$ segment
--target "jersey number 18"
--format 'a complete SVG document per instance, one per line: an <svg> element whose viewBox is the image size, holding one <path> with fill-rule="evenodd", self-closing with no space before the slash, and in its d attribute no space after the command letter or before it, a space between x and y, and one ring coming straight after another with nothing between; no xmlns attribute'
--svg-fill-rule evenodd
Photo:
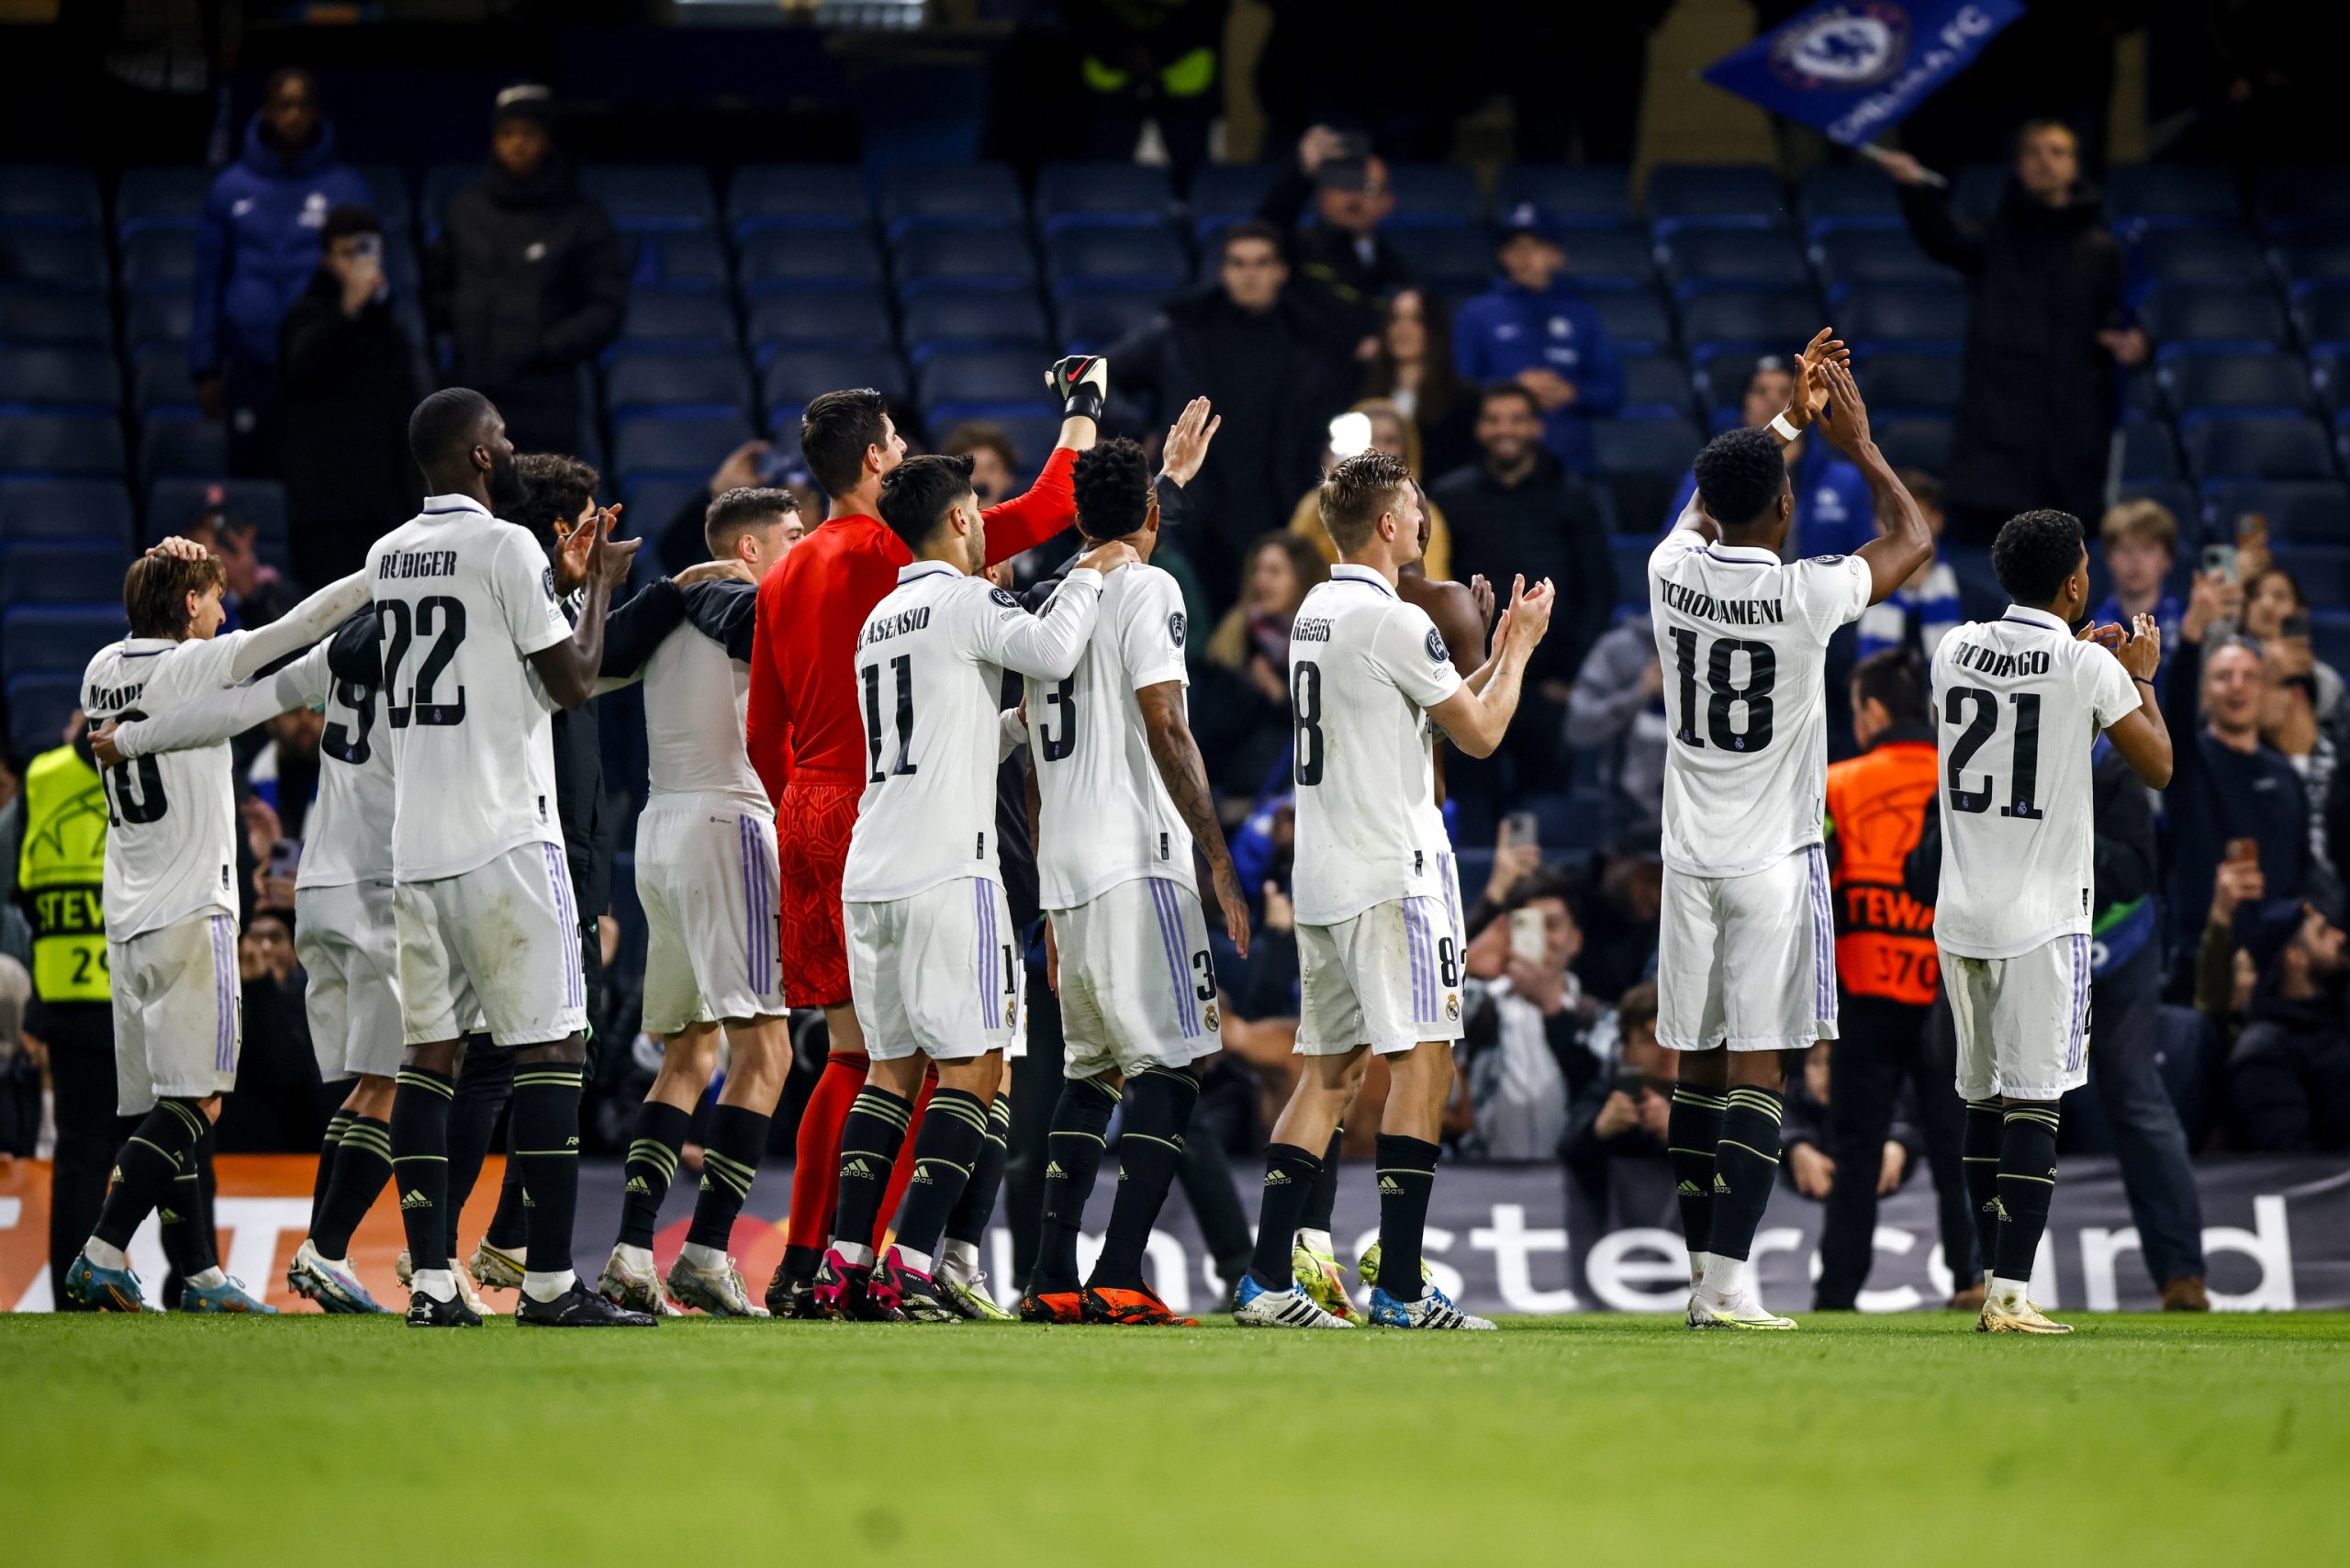
<svg viewBox="0 0 2350 1568"><path fill-rule="evenodd" d="M1671 628L1668 633L1674 645L1678 691L1679 720L1673 734L1680 743L1701 750L1707 743L1725 751L1751 753L1767 747L1773 735L1775 652L1766 644L1729 637L1716 638L1706 660L1707 700L1704 739L1700 736L1697 721L1698 634L1690 628ZM1732 681L1732 658L1742 652L1748 656L1747 678L1742 685ZM1732 728L1732 708L1744 706L1744 730Z"/></svg>

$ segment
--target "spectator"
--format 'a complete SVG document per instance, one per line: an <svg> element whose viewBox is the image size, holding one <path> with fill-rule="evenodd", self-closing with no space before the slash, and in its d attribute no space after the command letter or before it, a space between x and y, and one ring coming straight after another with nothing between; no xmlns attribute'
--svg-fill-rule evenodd
<svg viewBox="0 0 2350 1568"><path fill-rule="evenodd" d="M2224 858L2217 868L2195 960L2193 1002L2225 1043L2232 1047L2244 1024L2260 980L2259 969L2237 939L2238 912L2249 913L2266 898L2265 879L2255 858Z"/></svg>
<svg viewBox="0 0 2350 1568"><path fill-rule="evenodd" d="M1331 440L1325 449L1324 466L1334 465L1340 457L1369 448L1404 460L1416 476L1424 475L1418 434L1412 423L1393 402L1368 398L1331 421ZM1425 545L1419 564L1427 578L1437 581L1450 580L1452 537L1440 508L1430 498L1424 503ZM1314 545L1328 566L1338 563L1337 548L1320 521L1318 483L1305 490L1292 515L1288 527Z"/></svg>
<svg viewBox="0 0 2350 1568"><path fill-rule="evenodd" d="M1966 275L1970 288L1963 383L1949 473L1949 509L1964 541L1987 544L2009 516L2036 507L2055 507L2081 517L2095 515L2102 500L2115 402L2113 367L2143 364L2150 348L2142 330L2122 325L2122 252L2102 222L2099 194L2081 179L2076 136L2059 120L2027 121L2017 138L2013 177L1997 211L1979 222L1953 217L1948 187L1928 185L1925 168L1908 153L1890 152L1880 161L1900 186L1901 206L1912 232L1926 253Z"/></svg>
<svg viewBox="0 0 2350 1568"><path fill-rule="evenodd" d="M1612 1073L1595 1074L1572 1102L1560 1151L1572 1182L1605 1213L1621 1214L1626 1188L1661 1189L1669 1208L1673 1185L1665 1138L1675 1071L1672 1054L1655 1039L1656 991L1654 981L1642 981L1627 991L1615 1010L1618 1051Z"/></svg>
<svg viewBox="0 0 2350 1568"><path fill-rule="evenodd" d="M660 531L654 549L665 572L674 576L711 559L704 532L711 503L732 490L767 487L764 476L772 473L770 442L754 439L739 445L722 461L708 481L704 492L688 495ZM804 531L806 517L822 518L825 508L821 501L814 502L798 493L800 518L789 525Z"/></svg>
<svg viewBox="0 0 2350 1568"><path fill-rule="evenodd" d="M1583 912L1584 946L1572 967L1586 990L1598 996L1621 995L1637 980L1652 975L1662 905L1662 862L1653 852L1618 852L1596 866L1596 883L1589 887L1577 907Z"/></svg>
<svg viewBox="0 0 2350 1568"><path fill-rule="evenodd" d="M1850 554L1879 532L1869 488L1857 468L1825 442L1800 436L1781 449L1796 504L1789 548L1798 555ZM1774 353L1757 359L1741 397L1740 421L1745 428L1764 428L1787 407L1795 386L1792 362ZM1668 531L1696 490L1694 467L1684 478L1665 516Z"/></svg>
<svg viewBox="0 0 2350 1568"><path fill-rule="evenodd" d="M1863 660L1877 653L1897 649L1908 652L1926 668L1941 639L1964 621L1957 576L1938 545L1945 522L1941 483L1919 469L1903 469L1898 476L1917 503L1936 544L1934 555L1886 599L1864 610L1857 625L1856 655ZM1889 530L1891 519L1875 518L1875 531L1881 534Z"/></svg>
<svg viewBox="0 0 2350 1568"><path fill-rule="evenodd" d="M1613 413L1622 400L1622 369L1597 314L1562 277L1566 255L1546 214L1532 203L1520 203L1505 218L1498 253L1502 277L1489 292L1463 305L1455 325L1453 348L1456 369L1464 379L1489 386L1508 381L1526 388L1534 400L1546 443L1572 470L1587 475L1595 470L1586 421Z"/></svg>
<svg viewBox="0 0 2350 1568"><path fill-rule="evenodd" d="M1864 1195L1873 1216L1877 1198L1892 1195L1914 1169L1921 1144L1913 1115L1917 1108L1913 1085L1901 1085L1880 1142L1863 1148L1846 1148L1840 1159L1831 1141L1837 1123L1836 1077L1830 1042L1818 1041L1805 1054L1802 1072L1790 1076L1782 1137L1785 1171L1798 1195L1833 1206L1841 1193L1848 1204ZM1816 1298L1814 1310L1857 1310L1854 1303ZM1855 1179L1838 1182L1839 1171L1853 1171ZM1874 1226L1865 1240L1873 1248ZM1957 1212L1963 1219L1967 1212L1962 1204Z"/></svg>
<svg viewBox="0 0 2350 1568"><path fill-rule="evenodd" d="M204 545L222 565L228 586L222 597L225 616L221 631L247 630L272 623L304 597L299 586L260 559L257 551L257 526L227 512L219 491L209 494L206 510L194 522L180 530L184 536Z"/></svg>
<svg viewBox="0 0 2350 1568"><path fill-rule="evenodd" d="M270 740L253 758L245 777L253 795L267 802L276 813L285 838L291 842L293 859L297 863L308 806L314 801L319 769L319 745L324 725L324 714L316 709L301 708L273 716L263 723ZM286 898L263 901L291 909L290 888ZM291 877L293 868L289 864L282 874Z"/></svg>
<svg viewBox="0 0 2350 1568"><path fill-rule="evenodd" d="M1260 221L1235 224L1223 237L1217 284L1172 298L1159 316L1107 351L1121 386L1155 396L1158 409L1169 417L1195 397L1210 398L1224 424L1206 464L1186 492L1200 525L1185 529L1181 543L1202 582L1218 587L1238 581L1249 541L1287 522L1279 500L1317 482L1329 417L1342 409L1354 370L1348 355L1352 346L1290 288L1278 230Z"/></svg>
<svg viewBox="0 0 2350 1568"><path fill-rule="evenodd" d="M1302 535L1284 532L1262 537L1248 550L1237 604L1223 618L1208 640L1192 720L1217 792L1247 800L1258 794L1277 767L1282 767L1291 738L1288 649L1292 624L1306 593L1327 577L1327 564Z"/></svg>
<svg viewBox="0 0 2350 1568"><path fill-rule="evenodd" d="M2312 904L2274 900L2239 913L2238 927L2260 973L2247 1022L2230 1056L2227 1069L2234 1144L2244 1151L2277 1153L2350 1150L2350 1037L2344 1026L2342 984L2344 969L2344 931Z"/></svg>
<svg viewBox="0 0 2350 1568"><path fill-rule="evenodd" d="M1599 637L1579 669L1569 700L1563 729L1564 744L1573 751L1600 751L1599 781L1610 799L1603 836L1610 846L1654 850L1660 840L1662 780L1669 731L1662 697L1663 681L1646 604Z"/></svg>
<svg viewBox="0 0 2350 1568"><path fill-rule="evenodd" d="M543 86L518 85L499 93L494 113L491 155L480 182L452 197L440 238L428 254L428 305L434 330L453 335L456 355L451 379L480 390L498 405L515 449L574 453L584 445L582 377L594 357L619 335L626 302L626 270L618 237L602 208L577 190L574 171L552 138L553 98Z"/></svg>
<svg viewBox="0 0 2350 1568"><path fill-rule="evenodd" d="M406 421L418 398L413 345L392 314L383 264L384 229L372 207L344 204L330 210L320 234L325 250L320 265L279 327L278 356L283 391L279 474L285 487L289 543L296 571L306 582L330 583L360 569L371 543L414 514L420 500L420 478L406 445Z"/></svg>
<svg viewBox="0 0 2350 1568"><path fill-rule="evenodd" d="M1284 231L1296 275L1367 361L1376 351L1383 301L1413 281L1413 268L1393 244L1378 236L1378 226L1394 210L1386 162L1370 152L1367 139L1315 124L1301 137L1294 162L1266 192L1257 217ZM1300 221L1310 200L1315 221L1302 227Z"/></svg>
<svg viewBox="0 0 2350 1568"><path fill-rule="evenodd" d="M261 106L246 128L242 153L213 183L197 228L188 364L207 418L226 419L230 470L239 476L272 476L277 465L273 414L276 405L280 321L310 284L319 263L322 229L333 206L371 200L366 180L339 161L332 124L321 115L316 80L305 70L290 67L269 77Z"/></svg>
<svg viewBox="0 0 2350 1568"><path fill-rule="evenodd" d="M2177 521L2159 502L2143 498L2121 502L2105 511L2098 532L2112 592L2090 615L2094 623L2130 626L2137 614L2154 614L2161 633L2164 670L2180 647L2179 629L2184 607L2167 584L2175 564L2179 535Z"/></svg>
<svg viewBox="0 0 2350 1568"><path fill-rule="evenodd" d="M2317 720L2317 683L2310 673L2287 673L2290 661L2281 648L2272 644L2262 658L2264 683L2259 733L2264 743L2286 758L2300 779L2308 814L2309 852L2314 863L2333 869L2328 833L2328 812L2338 759L2337 742Z"/></svg>
<svg viewBox="0 0 2350 1568"><path fill-rule="evenodd" d="M1569 902L1567 882L1555 872L1540 871L1519 881L1506 903L1469 942L1462 959L1467 975L1460 1092L1465 1114L1458 1134L1464 1159L1531 1161L1553 1157L1565 1133L1569 1102L1598 1075L1600 1064L1589 1048L1589 1036L1601 1010L1567 967L1580 955L1583 935Z"/></svg>
<svg viewBox="0 0 2350 1568"><path fill-rule="evenodd" d="M2297 578L2288 569L2267 564L2265 542L2257 551L2244 546L2239 559L2239 578L2245 586L2242 618L2238 624L2241 633L2256 641L2285 677L2308 677L2313 684L2315 716L2322 724L2335 726L2342 721L2344 684L2341 675L2329 664L2317 658L2310 638L2307 599Z"/></svg>
<svg viewBox="0 0 2350 1568"><path fill-rule="evenodd" d="M1426 463L1414 462L1416 473L1437 474L1449 471L1474 457L1475 389L1462 381L1454 366L1449 333L1442 303L1426 290L1404 287L1389 299L1362 387L1364 397L1388 400L1411 422Z"/></svg>
<svg viewBox="0 0 2350 1568"><path fill-rule="evenodd" d="M974 461L970 476L974 492L983 508L995 505L1013 495L1021 467L1018 451L1000 424L985 420L967 420L950 430L939 450L948 456L969 456Z"/></svg>
<svg viewBox="0 0 2350 1568"><path fill-rule="evenodd" d="M320 1078L308 1030L304 998L306 980L296 961L288 912L264 909L252 915L237 945L242 1030L235 1093L228 1096L217 1124L218 1147L223 1153L272 1153L309 1149L320 1140L327 1120L320 1108Z"/></svg>

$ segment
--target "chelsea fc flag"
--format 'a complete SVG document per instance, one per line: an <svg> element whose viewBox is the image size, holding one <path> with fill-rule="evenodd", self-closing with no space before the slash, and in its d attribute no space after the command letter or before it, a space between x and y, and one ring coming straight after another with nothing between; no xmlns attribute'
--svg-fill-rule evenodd
<svg viewBox="0 0 2350 1568"><path fill-rule="evenodd" d="M1706 70L1704 79L1774 112L1815 127L1839 144L1854 146L1891 128L1931 94L1972 64L1990 39L2026 11L2021 0L1824 0Z"/></svg>

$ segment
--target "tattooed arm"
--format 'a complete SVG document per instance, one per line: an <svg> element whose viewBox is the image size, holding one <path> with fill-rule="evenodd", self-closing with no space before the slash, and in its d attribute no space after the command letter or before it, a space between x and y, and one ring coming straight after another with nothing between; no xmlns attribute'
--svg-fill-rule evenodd
<svg viewBox="0 0 2350 1568"><path fill-rule="evenodd" d="M1249 936L1248 905L1217 817L1198 745L1188 727L1181 681L1167 681L1137 689L1136 693L1153 761L1172 800L1208 865L1228 935L1242 958L1248 955Z"/></svg>

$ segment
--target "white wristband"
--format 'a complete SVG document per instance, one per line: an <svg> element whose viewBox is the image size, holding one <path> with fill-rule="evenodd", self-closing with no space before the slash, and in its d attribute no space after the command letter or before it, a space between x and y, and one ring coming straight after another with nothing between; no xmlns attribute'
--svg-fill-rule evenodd
<svg viewBox="0 0 2350 1568"><path fill-rule="evenodd" d="M1783 440L1791 442L1800 438L1801 431L1787 420L1784 411L1774 416L1769 427Z"/></svg>

